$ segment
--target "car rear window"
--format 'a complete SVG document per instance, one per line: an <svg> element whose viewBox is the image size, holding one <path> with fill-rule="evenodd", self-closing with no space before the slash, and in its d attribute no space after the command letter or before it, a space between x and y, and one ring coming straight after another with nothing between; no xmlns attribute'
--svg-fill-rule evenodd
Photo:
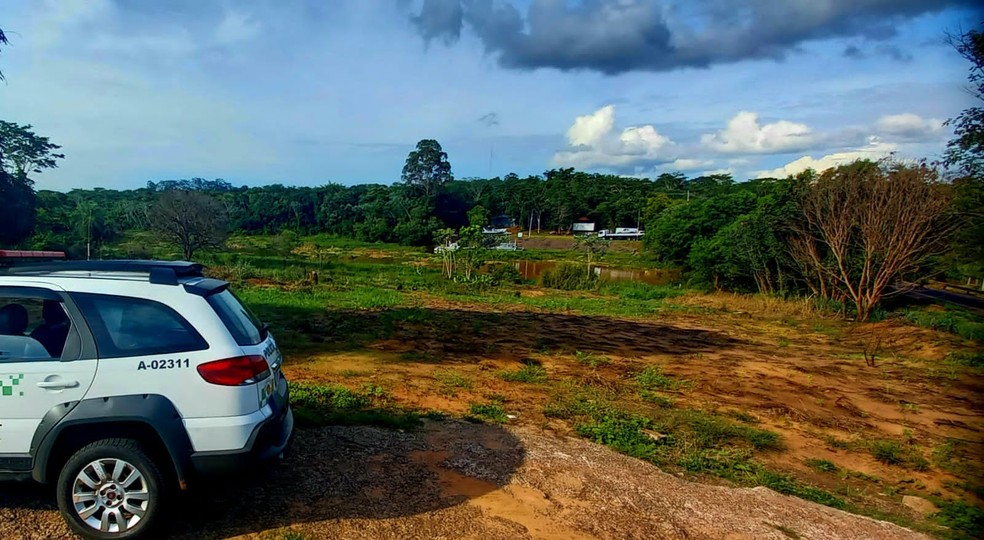
<svg viewBox="0 0 984 540"><path fill-rule="evenodd" d="M208 344L187 320L165 304L145 299L86 293L74 293L73 297L84 315L95 338L100 358L114 358L186 352L208 349Z"/></svg>
<svg viewBox="0 0 984 540"><path fill-rule="evenodd" d="M228 290L223 291L206 297L208 302L213 308L237 343L241 346L248 346L260 344L266 338L263 326L259 321L238 299L233 293Z"/></svg>

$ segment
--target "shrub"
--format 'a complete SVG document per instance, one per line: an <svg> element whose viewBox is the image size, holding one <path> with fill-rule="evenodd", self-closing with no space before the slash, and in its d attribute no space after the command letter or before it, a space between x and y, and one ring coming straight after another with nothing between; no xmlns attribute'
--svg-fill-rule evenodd
<svg viewBox="0 0 984 540"><path fill-rule="evenodd" d="M599 276L592 271L587 270L585 266L578 265L570 263L561 263L554 267L549 268L542 273L541 278L541 282L544 287L565 290L592 290L597 288L599 284Z"/></svg>
<svg viewBox="0 0 984 540"><path fill-rule="evenodd" d="M512 263L494 263L489 266L488 274L496 284L518 284L523 282L523 276Z"/></svg>
<svg viewBox="0 0 984 540"><path fill-rule="evenodd" d="M904 463L904 450L900 442L894 441L886 441L882 440L872 442L869 450L873 457L880 462L887 464L894 464L896 465Z"/></svg>

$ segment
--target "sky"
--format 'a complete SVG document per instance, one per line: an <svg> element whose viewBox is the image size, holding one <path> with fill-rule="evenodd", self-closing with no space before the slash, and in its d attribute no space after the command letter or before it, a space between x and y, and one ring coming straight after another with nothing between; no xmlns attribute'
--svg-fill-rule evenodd
<svg viewBox="0 0 984 540"><path fill-rule="evenodd" d="M436 138L448 153L455 178L540 174L555 167L646 177L678 171L690 176L727 172L739 180L793 174L810 167L820 169L859 158L937 159L953 132L942 123L975 103L965 87L969 65L944 40L946 34L977 27L984 15L972 0L133 0L0 0L0 25L11 43L0 51L0 119L28 125L64 148L59 168L34 175L37 189L136 188L150 181L196 177L225 179L236 185L306 185L398 182L405 158L419 139Z"/></svg>

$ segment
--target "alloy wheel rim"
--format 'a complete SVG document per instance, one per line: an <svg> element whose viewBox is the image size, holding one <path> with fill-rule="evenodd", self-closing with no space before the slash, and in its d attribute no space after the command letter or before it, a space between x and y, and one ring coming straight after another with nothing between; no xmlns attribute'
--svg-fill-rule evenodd
<svg viewBox="0 0 984 540"><path fill-rule="evenodd" d="M73 484L72 500L75 511L82 521L90 527L101 532L116 533L126 532L136 526L145 515L150 505L150 495L146 480L137 468L125 460L114 458L105 458L92 461L80 470Z"/></svg>

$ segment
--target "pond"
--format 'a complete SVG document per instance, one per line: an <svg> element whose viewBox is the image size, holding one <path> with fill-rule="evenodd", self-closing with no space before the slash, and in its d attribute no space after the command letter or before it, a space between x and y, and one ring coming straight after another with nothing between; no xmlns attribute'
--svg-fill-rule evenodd
<svg viewBox="0 0 984 540"><path fill-rule="evenodd" d="M592 270L602 279L616 281L638 281L654 285L663 285L677 283L681 277L679 270L667 269L632 269L604 267L592 265ZM554 267L559 263L552 261L520 260L513 263L524 279L538 279L545 270Z"/></svg>

